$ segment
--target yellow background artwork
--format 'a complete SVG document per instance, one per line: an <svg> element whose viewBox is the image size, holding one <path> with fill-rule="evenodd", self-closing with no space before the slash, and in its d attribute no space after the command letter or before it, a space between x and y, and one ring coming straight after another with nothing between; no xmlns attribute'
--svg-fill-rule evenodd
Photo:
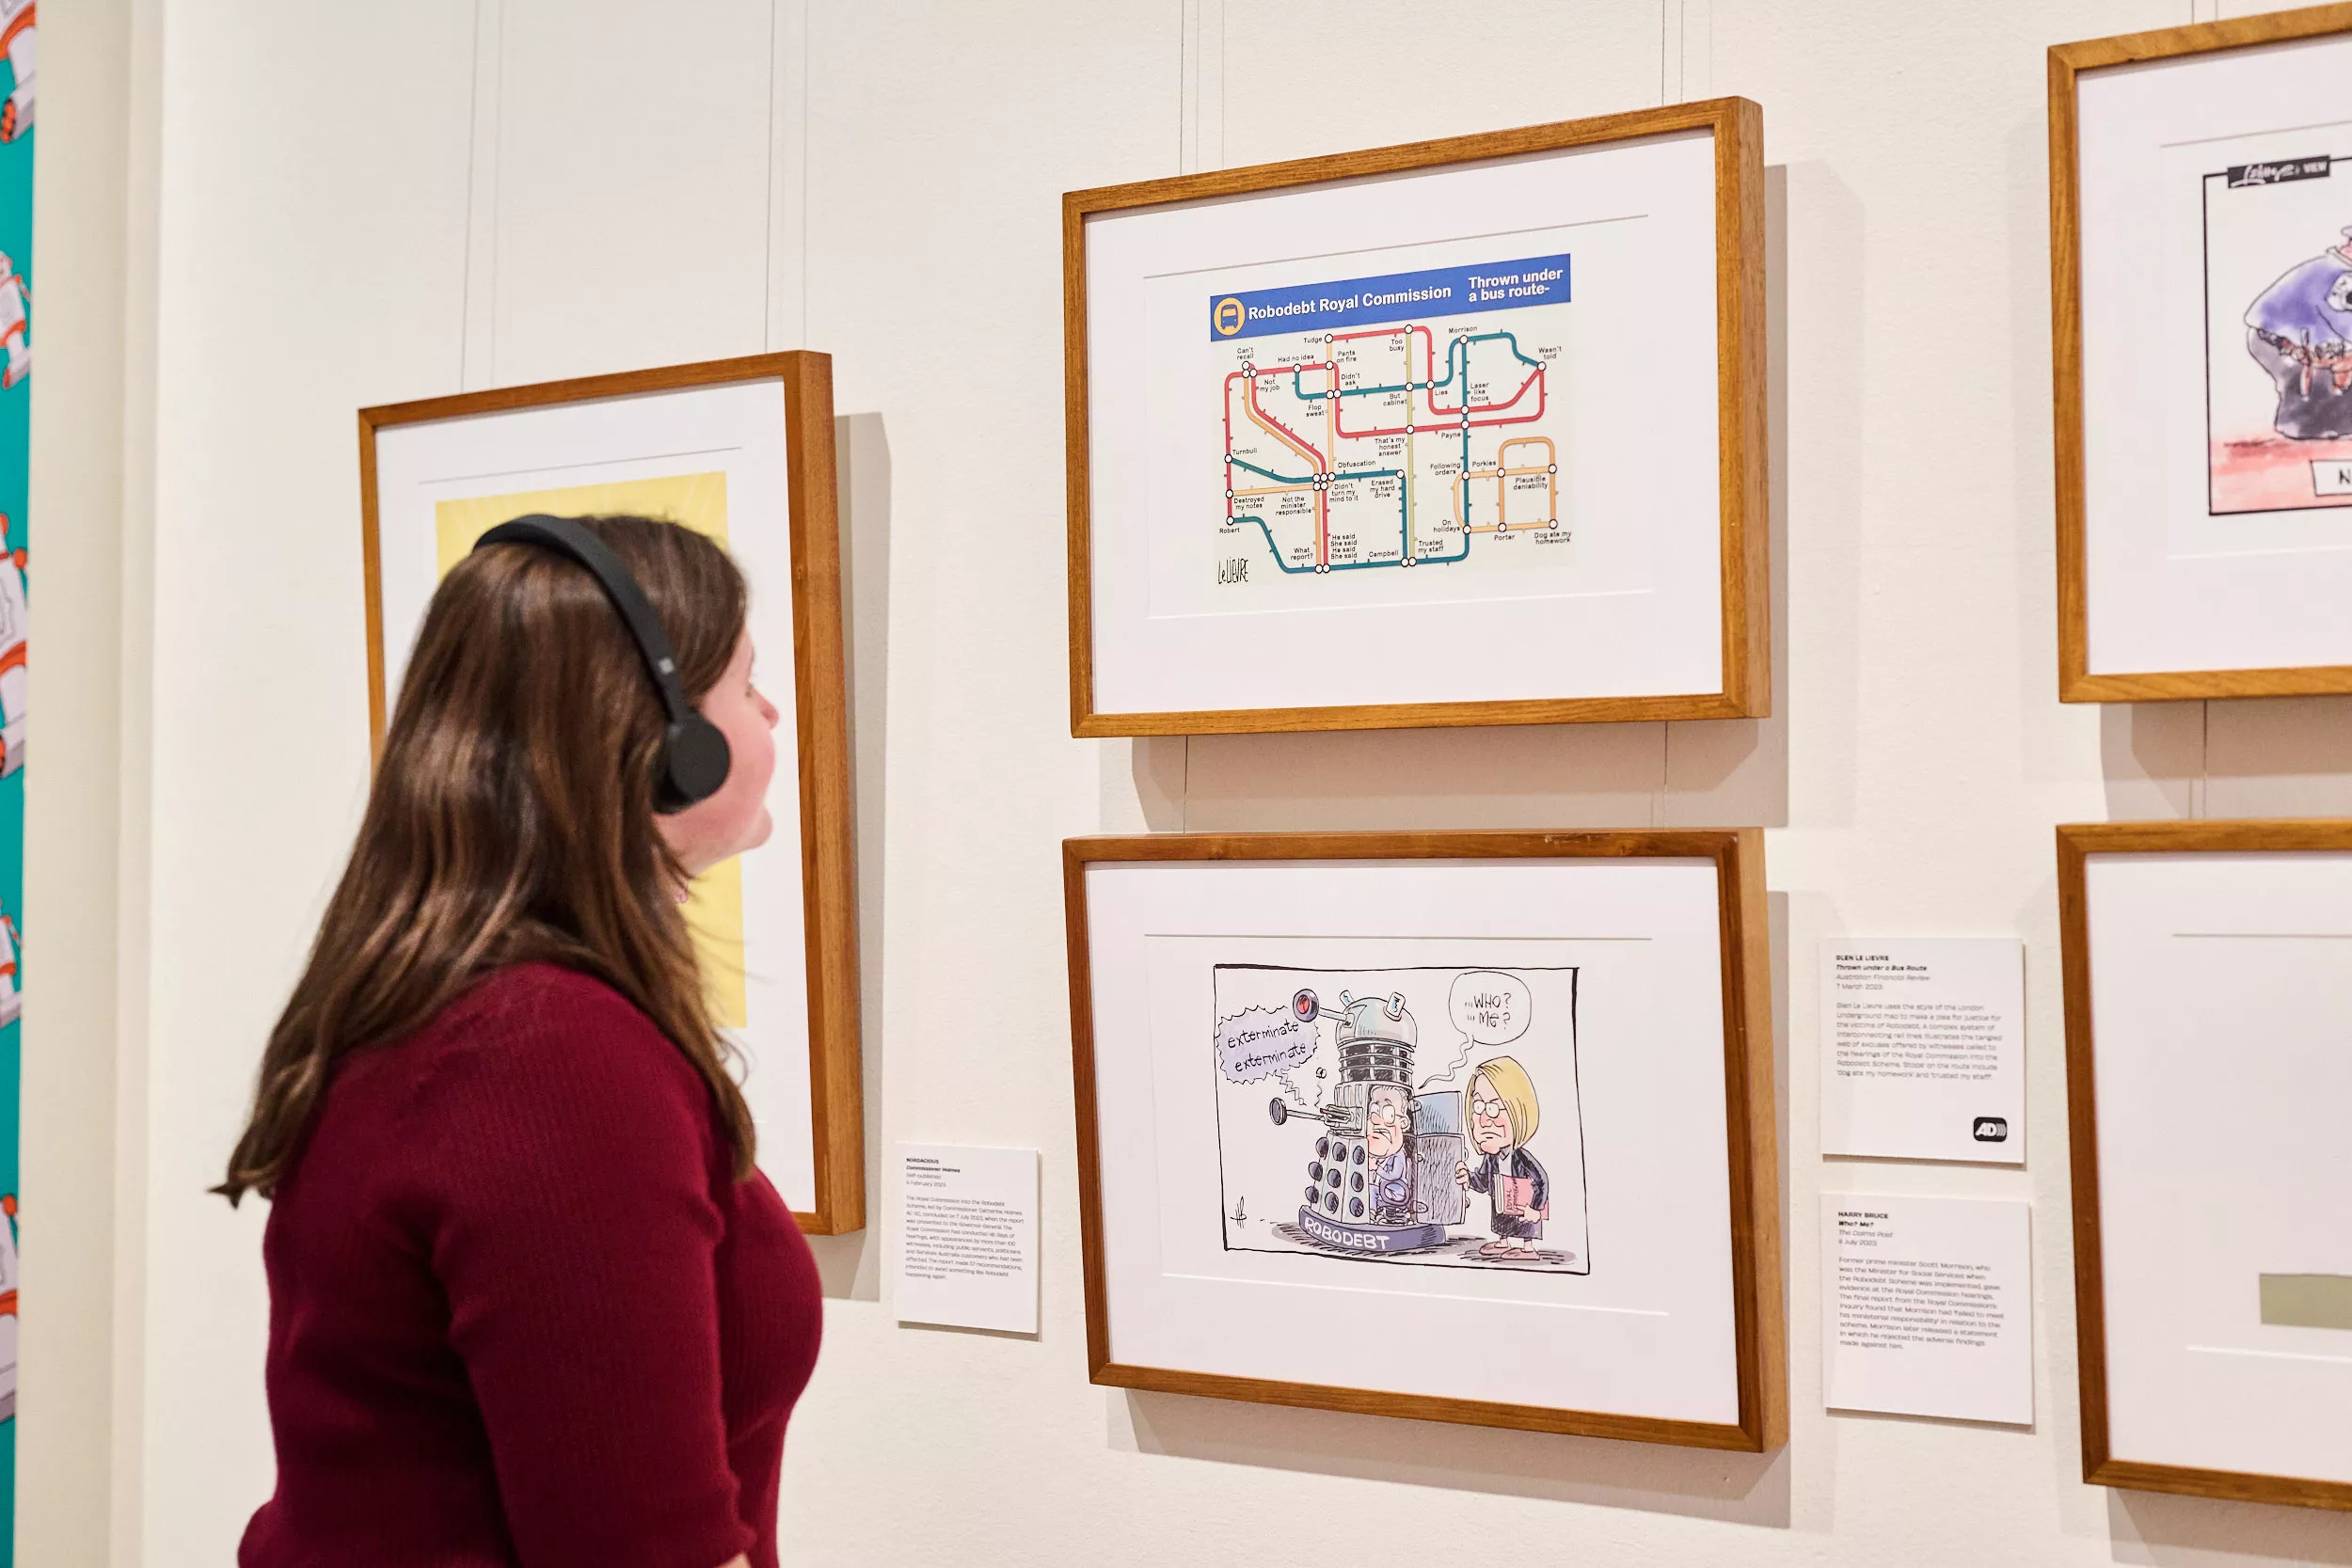
<svg viewBox="0 0 2352 1568"><path fill-rule="evenodd" d="M625 513L669 519L691 528L725 546L728 540L724 472L613 482L438 501L435 510L438 574L446 574L491 526L533 512L563 515L588 515ZM711 868L691 882L685 914L719 1022L740 1029L747 1024L741 865L739 856Z"/></svg>

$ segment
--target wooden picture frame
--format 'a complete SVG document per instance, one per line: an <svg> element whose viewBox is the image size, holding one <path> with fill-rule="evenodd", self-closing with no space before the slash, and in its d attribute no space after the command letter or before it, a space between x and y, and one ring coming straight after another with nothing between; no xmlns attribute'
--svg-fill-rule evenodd
<svg viewBox="0 0 2352 1568"><path fill-rule="evenodd" d="M748 419L765 432L769 408L781 415L784 461L780 492L754 510L787 526L788 554L764 539L758 547L776 558L764 579L781 585L788 562L792 734L797 759L800 927L805 948L810 1196L791 1206L803 1231L832 1235L861 1229L865 1222L864 1143L853 826L830 356L796 351L505 388L361 409L358 416L371 736L379 757L388 716L385 526L381 505L380 445L401 432L532 411L592 409L622 420L667 394L738 393L754 401ZM689 452L677 458L646 458L655 469L719 461L709 451ZM739 529L731 542L739 557L749 541ZM405 596L419 615L422 603L412 590ZM410 636L413 620L393 634Z"/></svg>
<svg viewBox="0 0 2352 1568"><path fill-rule="evenodd" d="M2109 1274L2103 1227L2097 1034L2092 1003L2092 920L2089 865L2095 857L2307 855L2315 851L2352 854L2352 819L2297 820L2185 820L2059 826L2057 831L2058 880L2062 965L2083 1477L2090 1484L2248 1501L2352 1511L2352 1481L2153 1462L2118 1454L2111 1421Z"/></svg>
<svg viewBox="0 0 2352 1568"><path fill-rule="evenodd" d="M1786 1441L1787 1402L1770 964L1760 831L1717 831L1200 833L1070 839L1063 847L1089 1375L1098 1385L1429 1420L1756 1452ZM1097 979L1092 971L1089 876L1097 867L1219 863L1237 869L1382 862L1381 871L1414 863L1636 862L1707 862L1719 910L1712 949L1722 975L1720 1031L1728 1226L1731 1361L1736 1368L1737 1417L1716 1422L1218 1373L1115 1360L1098 1097ZM1331 1267L1362 1267L1351 1258Z"/></svg>
<svg viewBox="0 0 2352 1568"><path fill-rule="evenodd" d="M1073 736L1099 736L1763 717L1771 709L1762 111L1744 98L1724 99L1068 193L1062 201L1071 702ZM1451 170L1571 150L1598 150L1700 131L1713 137L1713 298L1719 649L1718 682L1711 689L1639 690L1629 693L1104 712L1097 697L1098 546L1089 359L1089 222L1155 209L1340 188L1340 183ZM1405 555L1413 554L1411 503L1406 501ZM1467 511L1460 515L1464 554L1472 531ZM1502 522L1504 504L1499 479L1496 518ZM1552 514L1563 504L1553 481Z"/></svg>
<svg viewBox="0 0 2352 1568"><path fill-rule="evenodd" d="M2352 34L2352 4L2334 4L2055 45L2048 50L2047 65L2059 699L2064 702L2180 700L2352 692L2352 662L2226 668L2092 669L2091 576L2087 470L2082 139L2078 96L2084 77L2106 71Z"/></svg>

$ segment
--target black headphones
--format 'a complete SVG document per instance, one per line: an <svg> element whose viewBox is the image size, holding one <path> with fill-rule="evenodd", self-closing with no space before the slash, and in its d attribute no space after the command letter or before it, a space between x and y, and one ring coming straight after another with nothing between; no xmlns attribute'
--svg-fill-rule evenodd
<svg viewBox="0 0 2352 1568"><path fill-rule="evenodd" d="M666 713L667 724L654 810L662 815L675 814L715 794L724 784L731 764L730 745L719 728L691 706L680 682L671 643L651 604L621 560L579 519L531 514L495 526L475 541L474 549L509 543L532 545L564 555L582 566L596 579L622 618L640 650Z"/></svg>

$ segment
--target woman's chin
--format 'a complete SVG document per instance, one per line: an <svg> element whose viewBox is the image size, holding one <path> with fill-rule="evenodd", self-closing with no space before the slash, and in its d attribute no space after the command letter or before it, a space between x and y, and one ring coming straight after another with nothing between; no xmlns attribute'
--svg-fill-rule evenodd
<svg viewBox="0 0 2352 1568"><path fill-rule="evenodd" d="M686 853L682 847L680 850L690 879L698 878L715 867L766 844L772 834L772 817L764 806L755 823L743 833L729 841L710 844L700 853Z"/></svg>
<svg viewBox="0 0 2352 1568"><path fill-rule="evenodd" d="M767 844L772 835L773 822L771 813L763 805L752 829L745 837L730 853L730 857L751 851Z"/></svg>

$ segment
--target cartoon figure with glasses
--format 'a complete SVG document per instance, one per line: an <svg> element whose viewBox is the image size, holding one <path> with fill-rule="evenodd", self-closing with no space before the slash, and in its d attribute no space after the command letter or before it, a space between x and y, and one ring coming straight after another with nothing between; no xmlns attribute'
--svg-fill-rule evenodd
<svg viewBox="0 0 2352 1568"><path fill-rule="evenodd" d="M1539 1256L1531 1243L1540 1239L1549 1210L1549 1182L1543 1166L1527 1148L1538 1126L1538 1101L1530 1076L1516 1059L1507 1055L1491 1058L1477 1069L1470 1085L1470 1143L1482 1158L1474 1164L1457 1162L1454 1180L1469 1191L1491 1196L1493 1239L1478 1248L1477 1257L1497 1259L1534 1259Z"/></svg>
<svg viewBox="0 0 2352 1568"><path fill-rule="evenodd" d="M1366 1136L1374 1224L1398 1226L1414 1224L1414 1162L1407 1143L1411 1120L1410 1094L1403 1085L1375 1083L1369 1090L1366 1108Z"/></svg>

